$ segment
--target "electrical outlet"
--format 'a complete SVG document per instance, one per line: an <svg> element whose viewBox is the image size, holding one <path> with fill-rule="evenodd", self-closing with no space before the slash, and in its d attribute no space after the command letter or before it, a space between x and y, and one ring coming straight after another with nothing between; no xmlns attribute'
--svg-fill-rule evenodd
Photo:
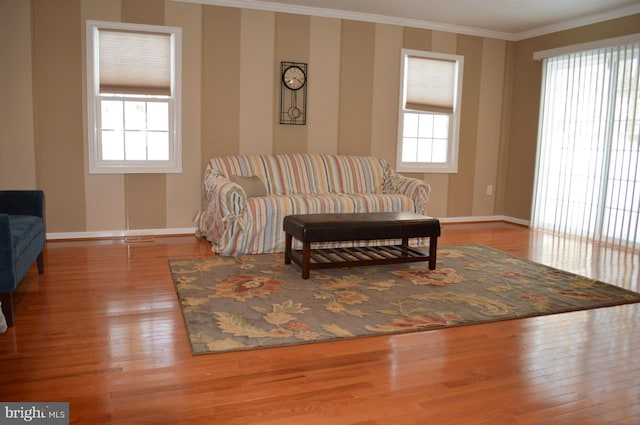
<svg viewBox="0 0 640 425"><path fill-rule="evenodd" d="M486 195L489 196L493 195L493 186L491 185L487 185L486 190Z"/></svg>

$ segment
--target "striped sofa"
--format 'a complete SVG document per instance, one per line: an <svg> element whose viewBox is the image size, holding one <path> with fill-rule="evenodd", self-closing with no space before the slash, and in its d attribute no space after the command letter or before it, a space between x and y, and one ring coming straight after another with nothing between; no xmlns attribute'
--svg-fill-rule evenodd
<svg viewBox="0 0 640 425"><path fill-rule="evenodd" d="M196 218L198 236L203 236L212 243L212 250L222 255L254 254L284 251L285 234L282 228L283 217L291 214L408 211L424 214L431 188L421 180L402 176L393 171L385 160L373 157L299 153L295 154L236 156L214 158L210 160L204 173L202 207ZM242 178L254 181L250 189L242 182ZM258 192L254 190L256 181L260 187Z"/></svg>

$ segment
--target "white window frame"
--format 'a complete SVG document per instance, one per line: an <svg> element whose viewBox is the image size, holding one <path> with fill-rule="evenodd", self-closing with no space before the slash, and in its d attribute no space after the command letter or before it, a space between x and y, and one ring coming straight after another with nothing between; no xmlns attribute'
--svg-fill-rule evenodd
<svg viewBox="0 0 640 425"><path fill-rule="evenodd" d="M464 57L460 55L447 54L409 49L401 49L401 69L399 105L396 169L401 172L430 173L458 173L458 153L459 149L460 117L464 61ZM456 73L455 78L453 114L444 114L449 116L449 126L446 162L431 162L403 161L404 117L406 113L442 114L439 112L428 112L411 110L405 108L407 92L407 74L406 66L409 56L443 60L454 61Z"/></svg>
<svg viewBox="0 0 640 425"><path fill-rule="evenodd" d="M182 137L181 72L182 28L176 27L86 20L86 57L87 75L86 79L88 150L89 173L94 174L119 173L182 173ZM171 36L171 96L144 96L118 95L112 98L116 100L145 100L167 102L169 106L169 159L165 161L161 160L103 160L101 156L102 149L101 145L100 118L100 103L104 96L99 93L99 33L100 29L106 29L136 32L165 33Z"/></svg>

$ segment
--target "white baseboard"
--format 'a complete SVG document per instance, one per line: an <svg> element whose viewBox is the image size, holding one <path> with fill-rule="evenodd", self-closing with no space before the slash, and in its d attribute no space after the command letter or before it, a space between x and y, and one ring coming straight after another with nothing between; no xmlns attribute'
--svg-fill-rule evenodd
<svg viewBox="0 0 640 425"><path fill-rule="evenodd" d="M171 228L149 229L126 230L106 231L71 232L46 233L46 240L82 239L98 239L121 238L148 236L159 236L182 235L195 234L197 228L193 227L194 228Z"/></svg>
<svg viewBox="0 0 640 425"><path fill-rule="evenodd" d="M98 239L121 238L148 236L192 235L195 235L196 227L191 228L169 228L149 229L127 230L103 231L71 232L64 232L46 233L47 240L84 239ZM529 221L501 215L495 216L448 217L438 219L443 223L464 223L483 222L502 221L529 227Z"/></svg>
<svg viewBox="0 0 640 425"><path fill-rule="evenodd" d="M507 216L499 215L493 216L481 216L459 217L451 217L439 218L440 223L464 223L483 222L502 221L506 222L525 226L529 227L529 221Z"/></svg>

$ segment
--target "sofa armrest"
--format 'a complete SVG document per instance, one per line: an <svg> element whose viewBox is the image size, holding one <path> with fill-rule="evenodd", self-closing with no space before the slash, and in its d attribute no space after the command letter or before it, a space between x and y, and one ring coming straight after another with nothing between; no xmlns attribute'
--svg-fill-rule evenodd
<svg viewBox="0 0 640 425"><path fill-rule="evenodd" d="M416 213L421 214L426 214L426 205L428 201L431 190L431 187L423 181L418 179L404 176L397 174L390 181L389 189L387 193L396 193L405 195L414 200L416 208Z"/></svg>
<svg viewBox="0 0 640 425"><path fill-rule="evenodd" d="M41 190L0 190L0 213L12 215L28 215L37 216L44 219L44 192Z"/></svg>
<svg viewBox="0 0 640 425"><path fill-rule="evenodd" d="M0 293L6 293L13 292L14 288L16 273L14 261L14 245L11 227L11 219L8 214L0 213L0 270L3 270L0 274Z"/></svg>
<svg viewBox="0 0 640 425"><path fill-rule="evenodd" d="M235 183L225 176L220 174L209 174L205 177L204 184L204 197L208 197L220 207L222 215L226 216L231 215L240 215L246 210L247 200L247 196L243 188L239 185Z"/></svg>
<svg viewBox="0 0 640 425"><path fill-rule="evenodd" d="M240 185L233 182L224 175L208 170L203 180L202 206L195 220L197 224L199 235L205 235L210 240L219 238L228 228L232 221L234 224L243 214L247 208L247 197L245 192Z"/></svg>

